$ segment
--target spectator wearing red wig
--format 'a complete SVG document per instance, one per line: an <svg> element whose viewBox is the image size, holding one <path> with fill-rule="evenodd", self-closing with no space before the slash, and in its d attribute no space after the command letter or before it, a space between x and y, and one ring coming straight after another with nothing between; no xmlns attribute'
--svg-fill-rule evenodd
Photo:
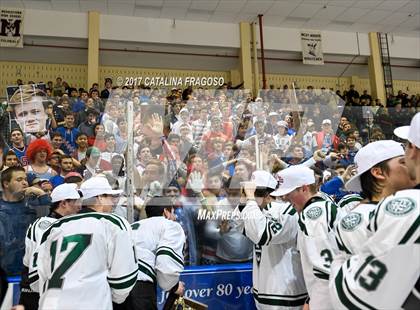
<svg viewBox="0 0 420 310"><path fill-rule="evenodd" d="M39 179L44 180L48 180L52 177L56 175L56 173L47 163L48 160L52 152L52 148L48 141L41 139L37 139L30 143L27 149L27 156L30 162L31 163L27 166L25 168L27 172L33 172Z"/></svg>

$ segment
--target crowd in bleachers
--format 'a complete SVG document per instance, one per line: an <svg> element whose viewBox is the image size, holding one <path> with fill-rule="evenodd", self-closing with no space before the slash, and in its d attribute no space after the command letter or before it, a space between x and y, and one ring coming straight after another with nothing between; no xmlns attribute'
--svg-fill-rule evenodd
<svg viewBox="0 0 420 310"><path fill-rule="evenodd" d="M177 206L177 218L184 230L187 241L184 251L185 263L192 265L250 261L252 257L252 243L227 220L213 219L198 220L199 211L233 210L238 202L240 182L249 180L252 172L258 168L274 173L289 165L305 163L315 169L321 190L338 200L347 193L343 187L345 181L351 177L354 156L361 147L369 142L393 138L393 128L408 124L416 112L420 111L420 95L409 96L401 91L382 102L363 91L361 95L353 86L344 92L308 87L301 89L292 89L286 85L278 88L273 86L254 96L248 91L227 84L218 89L188 88L161 89L114 87L111 79L106 79L104 90L95 83L89 90L73 88L59 77L55 82L46 82L40 111L20 111L23 87L18 100L8 99L0 116L0 170L4 171L13 166L23 166L28 179L22 181L19 198L2 197L1 206L18 202L29 205L28 211L22 211L24 216L0 211L0 219L15 235L13 241L4 240L1 248L9 250L0 254L7 258L2 261L3 268L10 273L18 271L24 248L22 233L34 218L48 213L48 194L61 183L80 183L94 176L103 175L114 188L127 190L127 152L127 141L130 129L134 130L134 168L135 204L135 219L144 217L144 203L149 197L161 194L172 197ZM127 196L115 197L115 213L127 217ZM133 101L134 111L134 127L127 128L127 103ZM30 85L34 82L17 80L18 85ZM29 120L31 113L40 124L36 125ZM32 130L32 125L41 130Z"/></svg>

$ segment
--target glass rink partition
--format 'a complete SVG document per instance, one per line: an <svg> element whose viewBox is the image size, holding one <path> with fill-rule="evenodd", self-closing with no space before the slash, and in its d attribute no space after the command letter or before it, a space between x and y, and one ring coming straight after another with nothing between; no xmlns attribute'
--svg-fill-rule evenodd
<svg viewBox="0 0 420 310"><path fill-rule="evenodd" d="M161 196L171 197L178 223L182 226L186 240L183 253L185 269L180 278L186 283L185 296L208 305L210 309L255 309L252 292L252 265L254 245L243 233L235 208L239 204L242 193L240 183L251 179L252 171L265 170L274 174L288 165L299 164L313 159L319 186L343 172L353 161L356 150L369 142L385 139L395 139L393 132L394 127L408 124L416 111L416 107L402 109L398 104L391 108L375 106L366 101L349 103L333 91L322 89L280 89L260 90L257 98L253 100L250 91L239 89L187 89L182 91L175 89L116 89L111 92L95 127L95 137L90 144L100 150L100 159L110 163L111 170L97 169L93 174L104 174L112 186L123 190L123 194L115 202L115 213L124 217L131 223L145 218L145 206L150 197ZM13 274L9 279L14 286L12 298L17 301L19 274ZM157 295L159 307L163 306L166 294L159 290ZM329 194L338 201L341 197L338 192ZM17 119L17 123L25 125L25 119ZM46 98L53 103L56 98ZM20 259L8 257L8 261ZM4 234L12 236L13 231Z"/></svg>

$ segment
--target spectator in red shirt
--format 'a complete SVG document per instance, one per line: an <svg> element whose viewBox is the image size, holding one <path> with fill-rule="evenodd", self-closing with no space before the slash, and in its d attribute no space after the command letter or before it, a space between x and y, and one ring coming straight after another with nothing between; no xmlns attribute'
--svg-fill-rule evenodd
<svg viewBox="0 0 420 310"><path fill-rule="evenodd" d="M211 125L208 132L205 133L202 138L202 146L207 155L213 152L213 149L211 141L214 138L219 137L223 139L224 141L228 141L229 140L227 136L225 135L223 127L221 118L217 116L213 116L211 119Z"/></svg>
<svg viewBox="0 0 420 310"><path fill-rule="evenodd" d="M92 137L88 137L88 145L91 146L95 146L101 150L102 151L104 151L106 147L105 136L105 129L103 125L99 123L95 125L94 130L94 136Z"/></svg>
<svg viewBox="0 0 420 310"><path fill-rule="evenodd" d="M318 132L315 137L317 146L317 149L321 149L325 151L326 153L332 149L337 149L339 142L339 138L333 133L331 124L331 120L325 118L322 122L322 131Z"/></svg>

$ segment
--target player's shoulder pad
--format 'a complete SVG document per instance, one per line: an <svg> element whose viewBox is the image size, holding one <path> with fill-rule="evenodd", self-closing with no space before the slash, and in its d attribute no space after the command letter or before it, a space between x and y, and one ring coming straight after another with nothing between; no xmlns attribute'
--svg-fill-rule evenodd
<svg viewBox="0 0 420 310"><path fill-rule="evenodd" d="M419 208L420 190L414 189L408 189L410 190L405 190L397 192L393 195L386 197L379 205L377 209L378 211L390 216L399 217L405 216Z"/></svg>
<svg viewBox="0 0 420 310"><path fill-rule="evenodd" d="M36 227L42 230L46 230L51 224L57 221L58 220L53 218L47 217L43 217L38 220L36 224Z"/></svg>
<svg viewBox="0 0 420 310"><path fill-rule="evenodd" d="M332 230L335 223L336 216L337 212L336 206L330 201L325 200L320 197L315 197L304 209L303 211L299 213L299 225L304 234L314 236L322 235Z"/></svg>
<svg viewBox="0 0 420 310"><path fill-rule="evenodd" d="M338 229L349 232L356 230L356 229L362 222L362 216L360 213L356 212L353 211L344 216L340 221L337 227Z"/></svg>
<svg viewBox="0 0 420 310"><path fill-rule="evenodd" d="M53 223L58 220L52 218L46 217L41 217L37 219L28 227L27 234L27 238L31 239L31 240L36 242L37 236L39 232L43 232L48 229L51 225Z"/></svg>
<svg viewBox="0 0 420 310"><path fill-rule="evenodd" d="M332 205L332 202L321 199L316 199L307 206L305 208L303 211L304 219L307 220L316 220L320 218L326 212L327 212L328 205Z"/></svg>
<svg viewBox="0 0 420 310"><path fill-rule="evenodd" d="M405 221L411 222L411 218L415 217L419 215L419 204L420 190L416 189L409 189L396 192L396 193L385 198L379 203L373 214L368 228L372 231L376 231L382 222L389 220L394 221L395 224L400 223L397 225L405 225Z"/></svg>

